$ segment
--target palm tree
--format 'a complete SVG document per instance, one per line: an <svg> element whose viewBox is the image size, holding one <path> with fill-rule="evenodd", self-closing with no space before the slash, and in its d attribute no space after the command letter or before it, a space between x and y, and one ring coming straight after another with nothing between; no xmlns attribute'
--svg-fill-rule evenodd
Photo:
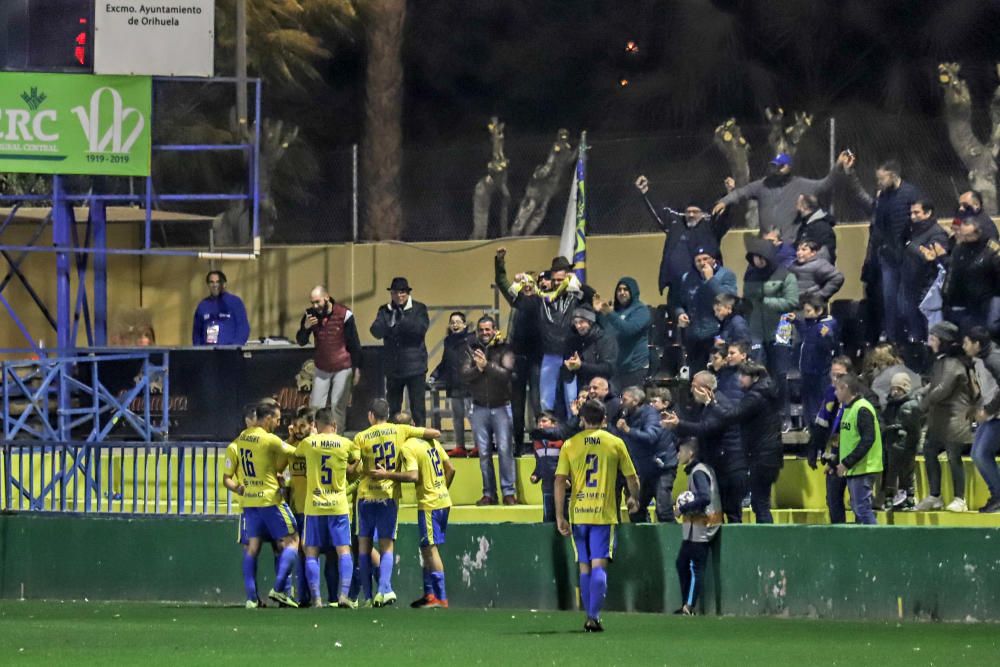
<svg viewBox="0 0 1000 667"><path fill-rule="evenodd" d="M365 196L366 237L374 240L399 239L403 230L403 218L400 200L400 172L402 157L402 134L401 117L403 84L402 55L403 29L406 11L406 0L370 0L361 9L366 28L367 46L366 96L365 105L365 135L362 147L361 173Z"/></svg>

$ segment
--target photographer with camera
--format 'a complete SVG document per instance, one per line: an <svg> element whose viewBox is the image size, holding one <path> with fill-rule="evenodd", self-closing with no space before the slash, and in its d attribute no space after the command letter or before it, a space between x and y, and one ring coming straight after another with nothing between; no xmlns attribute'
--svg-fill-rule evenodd
<svg viewBox="0 0 1000 667"><path fill-rule="evenodd" d="M362 349L353 312L343 305L335 302L324 285L317 285L310 293L310 306L303 315L295 342L304 347L312 336L315 342L315 374L309 404L313 409L332 408L338 432L343 433L346 429L346 410L352 387L360 382L360 371L362 363Z"/></svg>

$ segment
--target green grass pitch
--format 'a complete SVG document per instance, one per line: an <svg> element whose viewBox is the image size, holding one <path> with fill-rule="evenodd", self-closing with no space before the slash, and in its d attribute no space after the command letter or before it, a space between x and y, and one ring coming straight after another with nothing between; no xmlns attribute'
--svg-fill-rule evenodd
<svg viewBox="0 0 1000 667"><path fill-rule="evenodd" d="M876 665L1000 666L1000 628L994 624L897 623L714 617L683 618L663 615L608 613L604 619L606 632L599 635L583 634L580 613L519 610L412 610L405 608L338 610L246 609L146 603L115 603L0 601L0 665L202 665L298 665L321 664L370 665L662 665L747 667L751 665Z"/></svg>

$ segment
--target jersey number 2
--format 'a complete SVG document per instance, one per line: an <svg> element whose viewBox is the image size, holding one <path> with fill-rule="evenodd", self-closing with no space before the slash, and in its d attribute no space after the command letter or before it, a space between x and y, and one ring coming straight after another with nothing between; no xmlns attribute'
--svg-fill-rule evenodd
<svg viewBox="0 0 1000 667"><path fill-rule="evenodd" d="M599 457L595 454L587 454L585 461L585 470L586 474L585 481L585 486L589 488L597 487L598 483L597 479L599 463Z"/></svg>

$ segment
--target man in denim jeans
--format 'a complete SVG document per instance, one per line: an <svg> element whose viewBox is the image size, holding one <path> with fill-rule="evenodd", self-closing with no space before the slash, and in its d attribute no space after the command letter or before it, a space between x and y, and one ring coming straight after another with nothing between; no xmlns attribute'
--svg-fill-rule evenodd
<svg viewBox="0 0 1000 667"><path fill-rule="evenodd" d="M864 387L858 377L850 374L838 379L835 383L836 397L843 407L840 428L839 462L835 470L837 476L846 479L856 523L873 525L877 523L872 506L872 496L873 484L883 471L883 455L882 440L876 410L868 400L863 397Z"/></svg>
<svg viewBox="0 0 1000 667"><path fill-rule="evenodd" d="M984 513L1000 512L1000 471L995 460L1000 452L1000 350L992 341L989 333L984 327L974 327L965 334L963 341L963 349L968 356L977 361L976 366L977 375L981 389L981 403L977 411L976 420L979 426L976 430L971 454L976 467L986 482L991 496L979 512Z"/></svg>
<svg viewBox="0 0 1000 667"><path fill-rule="evenodd" d="M511 382L515 361L512 349L504 342L497 329L495 320L489 314L478 319L474 341L469 344L461 367L460 376L472 397L473 406L471 421L475 443L479 451L480 465L483 478L483 495L476 505L497 505L497 493L492 455L494 444L499 458L503 505L516 505L515 466L512 435Z"/></svg>

